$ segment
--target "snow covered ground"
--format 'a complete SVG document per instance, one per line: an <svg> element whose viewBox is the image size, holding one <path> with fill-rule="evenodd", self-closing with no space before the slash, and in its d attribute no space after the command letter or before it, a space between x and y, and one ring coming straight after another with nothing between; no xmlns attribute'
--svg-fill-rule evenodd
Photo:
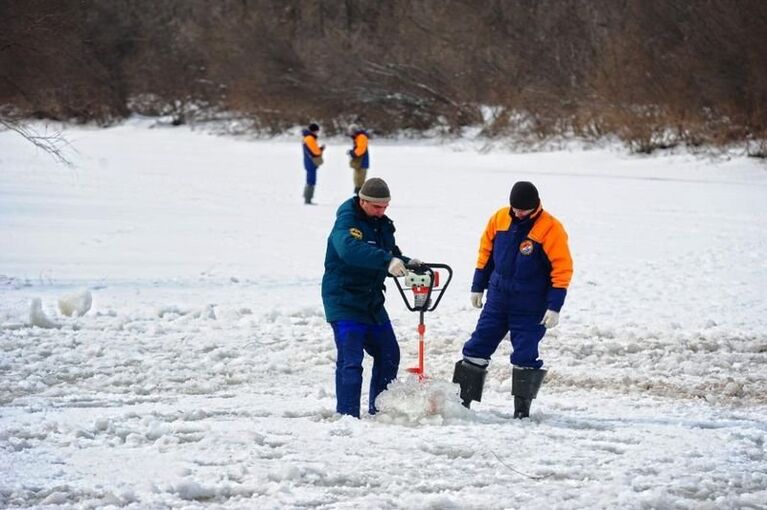
<svg viewBox="0 0 767 510"><path fill-rule="evenodd" d="M389 214L396 221L398 242L407 255L451 265L456 275L437 311L426 316L428 382L420 386L403 369L416 363L417 315L407 311L391 284L387 304L404 354L400 379L381 397L382 413L357 420L334 415L334 342L323 316L319 290L326 239L337 205L352 193L351 171L346 165L347 140L329 140L316 194L317 206L302 205L303 174L298 137L264 141L237 140L134 122L110 129L69 128L65 134L77 149L72 170L60 166L12 133L0 132L0 508L524 508L767 508L767 214L767 168L743 157L713 161L687 155L629 156L620 148L517 154L498 150L484 153L469 139L436 144L372 140L372 175L387 179L394 195ZM542 354L550 373L527 421L512 420L508 340L502 344L491 365L483 401L465 411L450 380L454 363L478 316L467 299L479 236L490 214L506 203L510 186L522 178L538 184L545 207L562 220L570 235L576 274L559 324L542 343ZM88 290L93 304L85 316L65 316L56 309L59 298ZM62 327L49 329L30 326L30 303L37 297L47 318Z"/></svg>

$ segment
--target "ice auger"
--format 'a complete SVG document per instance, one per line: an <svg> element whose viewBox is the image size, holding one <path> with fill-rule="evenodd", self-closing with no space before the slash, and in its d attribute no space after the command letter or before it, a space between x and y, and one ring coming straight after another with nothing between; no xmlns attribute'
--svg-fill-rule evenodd
<svg viewBox="0 0 767 510"><path fill-rule="evenodd" d="M419 336L418 355L418 366L406 369L411 373L416 374L421 382L425 378L424 365L424 338L426 329L424 321L424 314L435 310L451 280L453 274L452 270L448 265L436 263L424 263L418 266L407 264L408 271L401 284L399 278L394 279L407 308L411 311L419 312L419 322L417 330ZM412 293L412 303L405 291Z"/></svg>

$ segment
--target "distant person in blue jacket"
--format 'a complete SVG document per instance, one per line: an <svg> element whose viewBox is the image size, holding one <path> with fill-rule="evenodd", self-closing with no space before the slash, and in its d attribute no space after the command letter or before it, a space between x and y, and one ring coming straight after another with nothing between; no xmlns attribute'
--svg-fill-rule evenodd
<svg viewBox="0 0 767 510"><path fill-rule="evenodd" d="M337 413L359 417L364 351L373 357L373 362L369 399L369 414L376 414L375 399L397 375L400 358L399 347L384 305L384 281L387 276L401 277L407 274L405 264L420 265L421 261L403 256L395 242L393 222L385 213L391 199L388 185L381 178L371 178L364 182L358 194L344 202L338 209L335 223L328 239L325 261L325 271L322 282L322 297L326 318L333 330L337 351L335 379L336 383Z"/></svg>
<svg viewBox="0 0 767 510"><path fill-rule="evenodd" d="M318 167L323 164L323 153L326 146L318 144L318 135L320 128L317 123L312 123L302 132L303 138L302 144L303 148L303 155L304 167L306 171L306 182L304 190L304 200L305 204L312 204L312 200L316 184L317 172Z"/></svg>

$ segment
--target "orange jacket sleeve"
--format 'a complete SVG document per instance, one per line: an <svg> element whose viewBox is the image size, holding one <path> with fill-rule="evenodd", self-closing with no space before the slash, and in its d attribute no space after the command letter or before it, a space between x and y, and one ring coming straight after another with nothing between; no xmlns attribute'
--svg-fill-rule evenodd
<svg viewBox="0 0 767 510"><path fill-rule="evenodd" d="M487 288L490 277L494 269L493 256L493 249L495 237L499 231L508 230L511 223L511 218L509 214L509 207L505 207L498 210L489 220L481 236L476 267L472 282L472 292L478 292L483 291Z"/></svg>
<svg viewBox="0 0 767 510"><path fill-rule="evenodd" d="M564 228L560 222L552 216L544 211L545 216L530 233L529 237L542 245L544 251L552 266L551 273L551 281L552 287L562 289L567 289L571 280L573 272L573 263L568 244L568 236Z"/></svg>
<svg viewBox="0 0 767 510"><path fill-rule="evenodd" d="M480 239L480 242L477 261L477 269L484 269L492 257L493 244L496 234L500 230L508 230L511 222L511 218L509 214L509 207L505 207L500 209L490 218Z"/></svg>
<svg viewBox="0 0 767 510"><path fill-rule="evenodd" d="M322 155L322 150L319 146L315 137L310 135L305 136L303 141L313 156L317 157Z"/></svg>
<svg viewBox="0 0 767 510"><path fill-rule="evenodd" d="M357 157L364 155L367 150L368 144L368 137L363 133L359 133L354 140L354 156Z"/></svg>

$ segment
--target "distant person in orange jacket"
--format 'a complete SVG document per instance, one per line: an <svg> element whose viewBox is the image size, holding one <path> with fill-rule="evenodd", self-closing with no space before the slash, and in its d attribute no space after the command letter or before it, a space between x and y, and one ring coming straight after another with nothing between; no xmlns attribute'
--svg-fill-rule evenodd
<svg viewBox="0 0 767 510"><path fill-rule="evenodd" d="M353 141L353 145L352 149L348 151L350 158L350 166L353 170L354 193L356 196L366 179L367 171L369 167L369 136L367 132L355 125L349 127L349 134Z"/></svg>
<svg viewBox="0 0 767 510"><path fill-rule="evenodd" d="M315 123L311 123L302 133L303 137L303 155L304 167L306 171L306 182L304 190L304 198L305 204L312 204L312 200L316 184L317 172L318 167L324 162L322 157L325 147L324 145L318 145L318 134L320 129L319 125Z"/></svg>
<svg viewBox="0 0 767 510"><path fill-rule="evenodd" d="M488 364L502 339L509 333L513 351L511 355L512 373L512 391L515 407L514 418L525 418L529 416L531 402L536 396L546 374L537 348L547 329L557 326L573 271L573 265L566 232L561 223L548 212L543 210L537 188L530 182L521 181L514 184L510 193L510 206L502 208L492 215L480 240L479 253L471 290L471 301L474 307L483 309L475 330L462 349L463 359L456 362L453 382L460 384L462 403L468 408L472 400L480 401ZM487 300L483 308L482 298L487 289Z"/></svg>

